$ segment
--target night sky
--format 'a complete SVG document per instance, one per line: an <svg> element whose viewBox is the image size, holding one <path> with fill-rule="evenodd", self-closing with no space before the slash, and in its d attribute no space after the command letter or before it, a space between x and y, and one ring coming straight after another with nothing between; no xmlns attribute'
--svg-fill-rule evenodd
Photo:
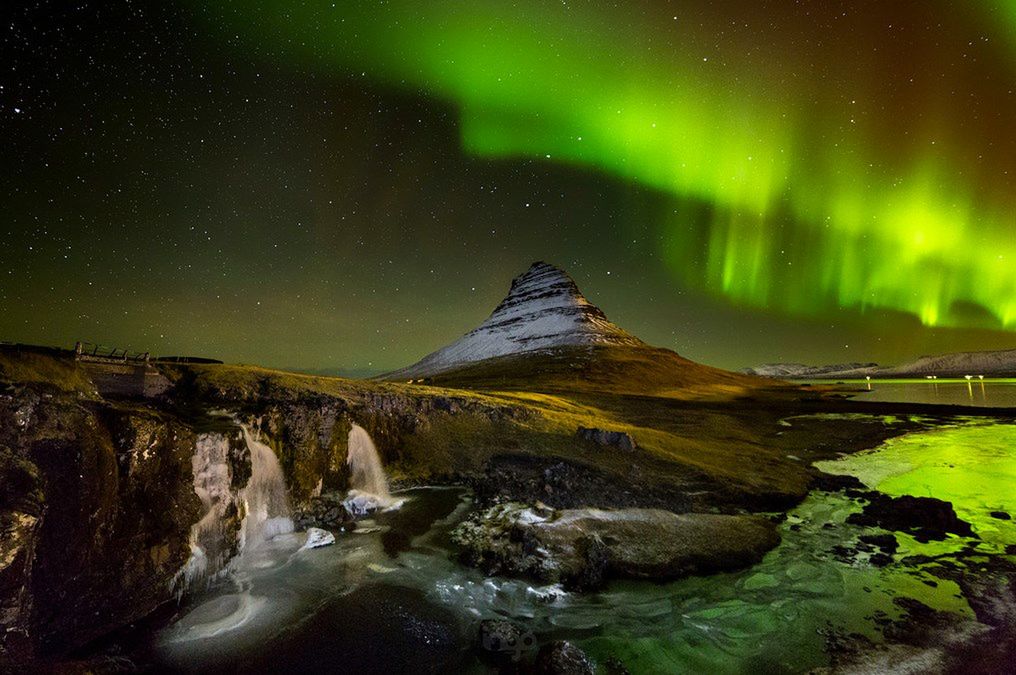
<svg viewBox="0 0 1016 675"><path fill-rule="evenodd" d="M652 343L717 366L741 367L767 361L897 361L932 352L1016 347L1016 4L1007 0L574 2L479 0L128 2L5 3L0 12L0 129L4 151L0 232L0 340L71 346L77 339L161 354L190 354L279 367L366 374L406 365L480 323L506 292L510 279L539 258L560 265L616 323Z"/></svg>

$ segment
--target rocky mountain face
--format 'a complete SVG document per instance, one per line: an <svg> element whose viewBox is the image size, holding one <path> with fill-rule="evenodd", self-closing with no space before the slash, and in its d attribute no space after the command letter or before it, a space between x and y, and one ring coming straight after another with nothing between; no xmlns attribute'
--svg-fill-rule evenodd
<svg viewBox="0 0 1016 675"><path fill-rule="evenodd" d="M458 340L430 354L415 364L386 375L385 379L406 379L423 378L489 359L523 353L570 346L614 346L645 347L645 343L609 321L604 313L584 297L571 277L559 268L544 262L535 262L528 270L513 280L509 293L481 325Z"/></svg>

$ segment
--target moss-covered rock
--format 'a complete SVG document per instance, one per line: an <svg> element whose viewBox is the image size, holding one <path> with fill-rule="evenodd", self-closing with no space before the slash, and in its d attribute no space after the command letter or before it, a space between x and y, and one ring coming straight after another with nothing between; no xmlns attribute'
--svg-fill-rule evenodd
<svg viewBox="0 0 1016 675"><path fill-rule="evenodd" d="M638 578L659 580L738 569L758 562L780 539L775 526L769 519L751 515L678 514L656 509L570 509L559 511L513 503L493 507L458 527L453 534L455 541L463 547L465 562L480 567L490 574L527 575L549 583L560 582L577 589L594 587L607 578Z"/></svg>

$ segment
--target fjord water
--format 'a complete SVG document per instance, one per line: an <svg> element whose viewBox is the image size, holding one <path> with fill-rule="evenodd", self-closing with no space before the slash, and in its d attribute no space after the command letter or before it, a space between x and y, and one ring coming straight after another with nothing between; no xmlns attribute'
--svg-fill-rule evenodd
<svg viewBox="0 0 1016 675"><path fill-rule="evenodd" d="M230 670L267 672L281 667L322 670L352 664L369 672L400 672L399 663L418 671L483 672L485 667L470 651L481 618L507 617L527 627L538 644L553 639L571 639L599 660L618 656L632 672L801 672L826 664L826 637L856 632L878 642L882 639L876 619L897 619L903 611L893 600L903 596L970 620L971 609L957 583L932 576L921 564L875 567L863 554L849 563L838 560L833 548L854 544L859 536L879 531L844 522L861 506L841 493L814 492L781 524L782 543L754 567L737 573L690 578L666 584L615 582L597 594L579 595L517 579L488 578L457 563L446 533L469 511L469 495L454 489L417 489L402 510L379 514L362 529L370 533L340 535L335 547L299 552L304 534L281 535L263 545L262 564L250 570L243 589L225 584L184 607L179 619L158 633L157 661L184 671ZM821 464L826 472L856 475L868 485L895 494L934 496L952 501L959 515L971 522L988 554L1016 541L1016 525L990 517L990 511L1015 511L1016 425L971 423L911 433L868 452ZM902 552L950 556L966 542L955 537L925 545L897 532Z"/></svg>
<svg viewBox="0 0 1016 675"><path fill-rule="evenodd" d="M864 389L853 397L855 400L866 401L920 403L986 407L1016 408L1016 378L981 379L974 377L969 380L962 378L929 380L925 379L859 380L849 380L844 382ZM821 384L830 384L827 380Z"/></svg>

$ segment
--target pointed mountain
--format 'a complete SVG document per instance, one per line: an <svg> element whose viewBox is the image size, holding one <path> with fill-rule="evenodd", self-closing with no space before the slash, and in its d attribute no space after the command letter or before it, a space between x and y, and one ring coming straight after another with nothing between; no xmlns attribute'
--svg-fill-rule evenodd
<svg viewBox="0 0 1016 675"><path fill-rule="evenodd" d="M482 324L456 341L426 356L414 365L381 376L390 380L425 380L428 384L481 388L586 389L647 392L705 385L758 386L763 380L696 364L669 350L654 348L612 323L600 309L585 298L572 278L563 270L544 262L534 262L528 270L514 279L508 294Z"/></svg>

